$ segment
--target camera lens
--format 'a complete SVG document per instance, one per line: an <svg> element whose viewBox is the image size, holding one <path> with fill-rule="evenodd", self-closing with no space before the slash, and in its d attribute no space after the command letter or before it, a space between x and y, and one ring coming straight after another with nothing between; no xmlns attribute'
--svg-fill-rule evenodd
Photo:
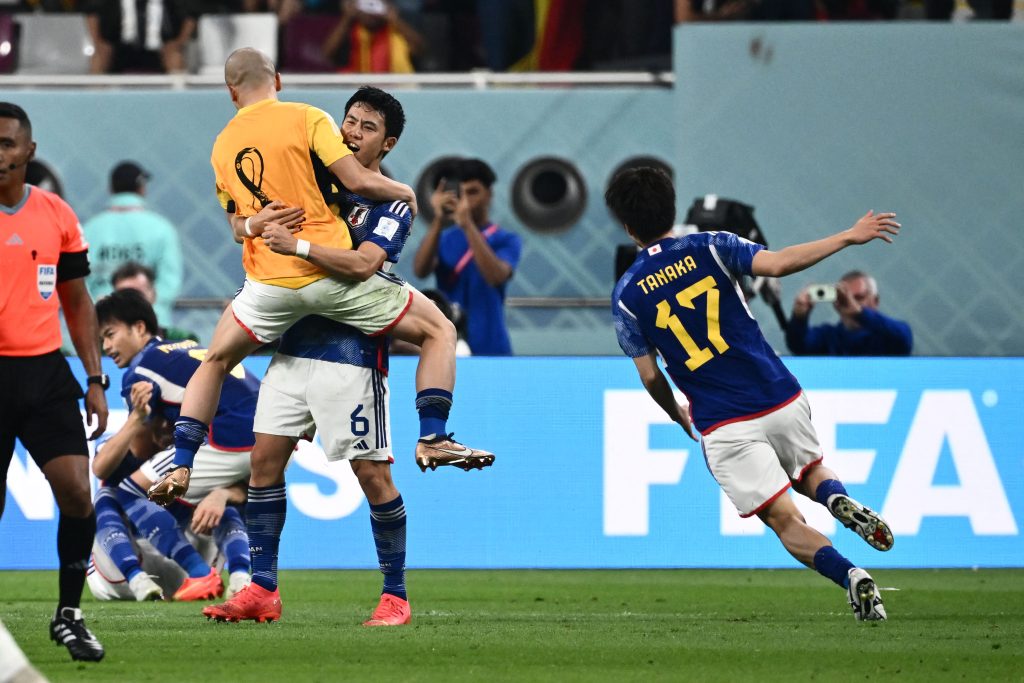
<svg viewBox="0 0 1024 683"><path fill-rule="evenodd" d="M818 288L815 292L815 296L819 298L824 298L825 293L823 288Z"/></svg>

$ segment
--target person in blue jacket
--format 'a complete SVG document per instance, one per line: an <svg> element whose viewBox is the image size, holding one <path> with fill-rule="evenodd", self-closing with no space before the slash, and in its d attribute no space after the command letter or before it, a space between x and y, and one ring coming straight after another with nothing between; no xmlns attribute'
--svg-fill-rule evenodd
<svg viewBox="0 0 1024 683"><path fill-rule="evenodd" d="M855 270L844 275L837 284L834 306L840 317L837 323L808 326L809 316L814 305L807 287L796 298L786 333L786 342L789 349L795 355L868 356L906 356L911 354L913 343L912 331L908 323L885 315L878 310L879 302L878 286L874 278L862 271Z"/></svg>

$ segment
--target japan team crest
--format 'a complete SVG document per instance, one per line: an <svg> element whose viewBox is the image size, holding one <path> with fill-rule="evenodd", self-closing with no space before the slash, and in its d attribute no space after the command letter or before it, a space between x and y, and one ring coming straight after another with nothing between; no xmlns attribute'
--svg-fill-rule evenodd
<svg viewBox="0 0 1024 683"><path fill-rule="evenodd" d="M37 265L37 288L43 300L48 300L52 295L55 288L57 276L57 269L55 265Z"/></svg>
<svg viewBox="0 0 1024 683"><path fill-rule="evenodd" d="M346 221L350 227L358 227L362 225L368 216L370 210L370 206L356 205L350 211L347 217Z"/></svg>

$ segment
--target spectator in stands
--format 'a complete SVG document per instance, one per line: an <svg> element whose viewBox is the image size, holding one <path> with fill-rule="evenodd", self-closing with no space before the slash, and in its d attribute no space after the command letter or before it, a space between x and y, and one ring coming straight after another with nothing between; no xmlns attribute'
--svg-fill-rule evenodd
<svg viewBox="0 0 1024 683"><path fill-rule="evenodd" d="M87 25L95 50L91 60L91 73L158 72L177 73L186 71L185 46L195 33L200 4L197 0L147 0L143 2L124 2L120 0L87 0L84 9Z"/></svg>
<svg viewBox="0 0 1024 683"><path fill-rule="evenodd" d="M122 160L111 172L110 188L113 196L107 209L85 223L83 230L90 246L91 272L86 281L90 293L97 299L111 292L111 275L119 266L129 261L135 261L150 268L156 273L155 286L157 294L154 306L159 320L171 321L171 309L182 285L182 257L179 237L174 225L161 215L147 208L144 200L150 175L135 162Z"/></svg>
<svg viewBox="0 0 1024 683"><path fill-rule="evenodd" d="M134 261L130 261L123 264L116 269L111 277L111 284L113 291L124 289L134 289L140 292L149 304L155 307L157 299L157 293L154 285L155 279L155 272L150 268ZM199 342L199 337L195 332L174 327L160 326L158 332L159 336L166 340L184 340L189 339ZM157 318L162 322L164 319Z"/></svg>
<svg viewBox="0 0 1024 683"><path fill-rule="evenodd" d="M410 73L414 71L412 57L423 49L423 40L419 33L401 18L395 5L389 0L341 0L341 15L338 23L322 45L325 57L337 65L339 71L349 73Z"/></svg>
<svg viewBox="0 0 1024 683"><path fill-rule="evenodd" d="M851 271L843 276L837 285L834 306L840 317L840 322L808 327L808 320L813 304L808 287L802 290L796 299L786 335L787 347L796 355L869 356L909 356L912 349L912 333L908 324L885 315L878 310L879 298L877 285L873 277L861 271Z"/></svg>
<svg viewBox="0 0 1024 683"><path fill-rule="evenodd" d="M480 159L467 159L458 165L458 191L446 188L444 178L430 199L434 217L415 255L413 265L416 276L423 278L434 272L438 287L452 303L461 307L467 318L467 340L473 355L511 355L512 351L504 311L507 283L513 275L519 261L522 247L520 236L501 228L490 219L492 187L496 177L489 165Z"/></svg>

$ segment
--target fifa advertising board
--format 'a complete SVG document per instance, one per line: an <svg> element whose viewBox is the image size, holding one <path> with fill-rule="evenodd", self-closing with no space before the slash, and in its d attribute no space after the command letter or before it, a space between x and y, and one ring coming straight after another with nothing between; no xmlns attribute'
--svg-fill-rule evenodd
<svg viewBox="0 0 1024 683"><path fill-rule="evenodd" d="M497 453L493 468L468 472L446 467L421 474L412 457L418 429L414 403L415 358L393 358L390 373L395 480L409 513L408 563L410 567L492 568L793 567L797 565L757 519L740 519L707 470L699 444L693 442L659 410L640 385L632 363L626 358L528 358L460 358L455 405L448 425L459 439ZM896 535L893 550L879 554L835 522L820 505L796 496L805 517L856 563L874 567L1024 567L1024 447L1024 359L840 359L785 359L808 393L826 464L837 472L853 497L881 512ZM279 563L285 568L375 568L377 562L369 528L368 507L347 463L327 463L316 440L299 444L287 472L289 506ZM57 510L45 479L18 443L8 472L6 510L0 525L0 568L53 568ZM126 417L118 369L105 360L112 386L110 429L117 430ZM266 370L266 357L245 361L259 377ZM81 365L71 360L75 375L84 382Z"/></svg>

